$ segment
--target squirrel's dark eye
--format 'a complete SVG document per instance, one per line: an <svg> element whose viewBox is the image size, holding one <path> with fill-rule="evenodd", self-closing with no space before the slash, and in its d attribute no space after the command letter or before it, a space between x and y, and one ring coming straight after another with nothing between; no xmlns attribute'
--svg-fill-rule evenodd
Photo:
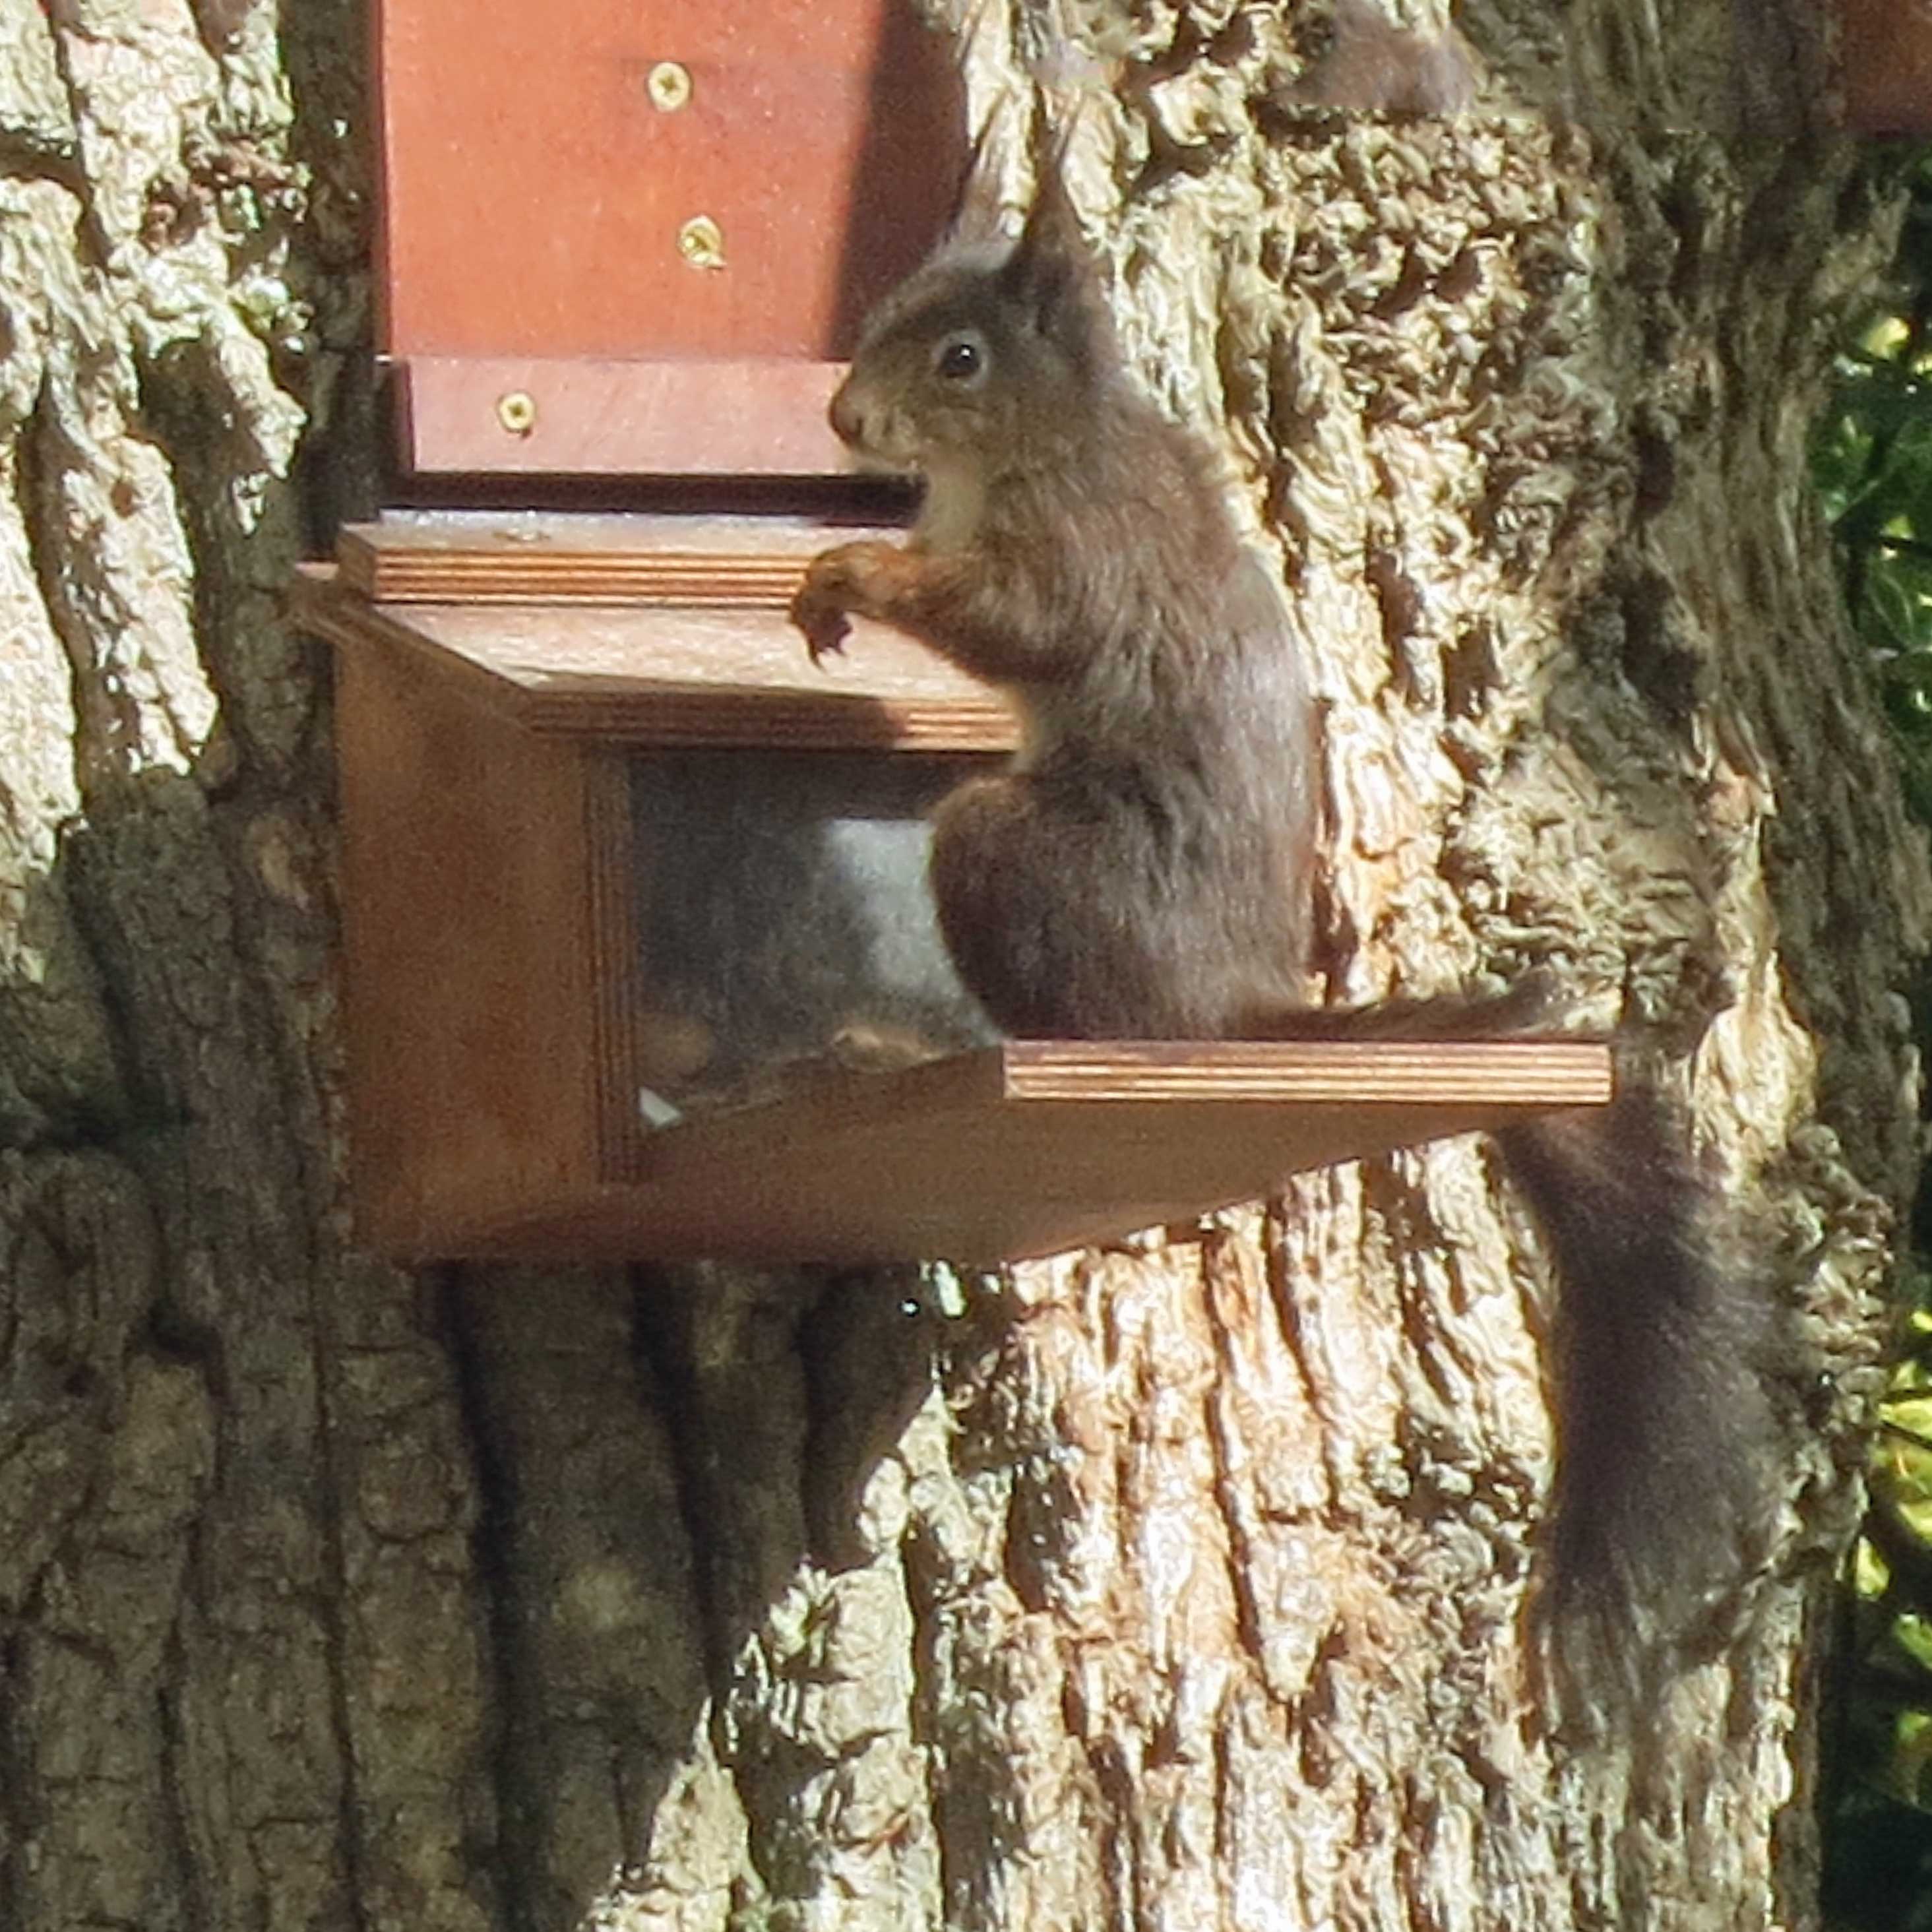
<svg viewBox="0 0 1932 1932"><path fill-rule="evenodd" d="M982 343L976 335L962 333L946 338L935 352L934 366L938 375L950 382L970 382L980 376L986 365L986 353Z"/></svg>

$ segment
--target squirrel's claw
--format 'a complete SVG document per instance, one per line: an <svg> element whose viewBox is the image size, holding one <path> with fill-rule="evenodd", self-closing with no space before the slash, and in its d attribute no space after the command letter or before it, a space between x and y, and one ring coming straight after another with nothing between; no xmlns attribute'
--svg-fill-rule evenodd
<svg viewBox="0 0 1932 1932"><path fill-rule="evenodd" d="M827 655L841 653L851 626L844 608L826 597L823 586L808 579L791 599L788 610L789 620L802 633L811 661L818 665Z"/></svg>

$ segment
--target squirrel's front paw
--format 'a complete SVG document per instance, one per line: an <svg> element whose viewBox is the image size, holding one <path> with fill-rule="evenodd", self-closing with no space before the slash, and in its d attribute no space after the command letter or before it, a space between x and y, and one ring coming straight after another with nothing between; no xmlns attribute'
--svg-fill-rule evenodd
<svg viewBox="0 0 1932 1932"><path fill-rule="evenodd" d="M844 607L834 596L808 578L792 598L788 610L789 620L803 634L810 658L816 664L825 655L841 651L850 627Z"/></svg>
<svg viewBox="0 0 1932 1932"><path fill-rule="evenodd" d="M892 553L892 547L872 541L843 544L820 554L812 561L788 608L790 620L804 634L810 657L815 664L826 654L841 650L850 629L848 613L866 613L870 602L866 586L868 574L878 567L878 552Z"/></svg>

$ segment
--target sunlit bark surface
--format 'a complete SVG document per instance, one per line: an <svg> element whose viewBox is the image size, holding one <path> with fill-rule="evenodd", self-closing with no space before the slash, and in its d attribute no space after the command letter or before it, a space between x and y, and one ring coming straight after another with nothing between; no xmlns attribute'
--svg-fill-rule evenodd
<svg viewBox="0 0 1932 1932"><path fill-rule="evenodd" d="M1576 5L1565 49L1543 10L1470 4L1501 106L1532 88L1569 112L1405 124L1307 114L1289 97L1318 30L1310 10L1185 4L975 10L969 70L997 175L1020 198L1036 93L1052 126L1084 100L1069 165L1150 384L1211 435L1288 580L1325 700L1332 831L1323 963L1350 997L1552 968L1592 1016L1640 1021L1665 1043L1748 1241L1793 1312L1792 1508L1778 1569L1750 1595L1744 1636L1602 1751L1559 1748L1524 1678L1518 1621L1550 1466L1536 1244L1474 1143L1307 1177L1278 1203L992 1279L729 1270L398 1273L356 1250L342 1200L326 664L283 622L277 592L295 558L375 496L366 376L368 100L349 9L222 0L0 0L0 1927L407 1928L1780 1928L1811 1924L1811 1678L1832 1562L1851 1523L1888 1222L1912 1155L1901 973L1923 910L1918 864L1804 482L1804 439L1846 298L1883 260L1886 225L1840 145L1750 140L1725 37L1777 8L1682 0L1664 45L1640 8Z"/></svg>

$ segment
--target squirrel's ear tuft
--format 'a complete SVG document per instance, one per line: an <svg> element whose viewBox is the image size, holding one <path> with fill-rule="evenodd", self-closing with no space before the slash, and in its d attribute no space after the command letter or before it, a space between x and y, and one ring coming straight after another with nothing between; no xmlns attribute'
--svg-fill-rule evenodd
<svg viewBox="0 0 1932 1932"><path fill-rule="evenodd" d="M1019 238L1000 273L1004 294L1023 310L1038 334L1084 364L1102 358L1111 339L1111 327L1090 256L1060 172L1056 166L1042 170L1036 196Z"/></svg>
<svg viewBox="0 0 1932 1932"><path fill-rule="evenodd" d="M936 254L962 248L994 245L1006 238L1004 208L998 192L999 176L992 159L992 124L988 122L976 135L956 189L952 212L944 241Z"/></svg>

